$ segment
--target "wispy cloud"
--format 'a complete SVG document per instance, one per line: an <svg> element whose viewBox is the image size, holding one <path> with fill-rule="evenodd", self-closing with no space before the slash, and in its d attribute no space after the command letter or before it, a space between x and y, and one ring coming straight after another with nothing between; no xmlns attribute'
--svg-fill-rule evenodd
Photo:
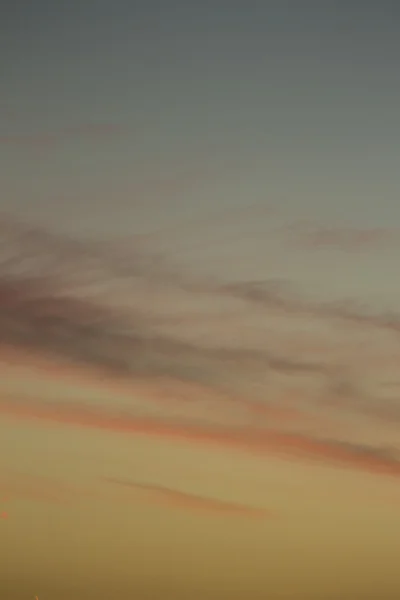
<svg viewBox="0 0 400 600"><path fill-rule="evenodd" d="M240 451L273 455L287 460L316 461L332 466L339 466L382 475L400 477L400 461L385 450L371 446L344 442L339 440L321 439L303 434L292 433L258 426L229 427L210 425L194 420L187 422L170 418L166 419L136 416L121 412L115 413L108 410L57 402L57 405L38 401L13 399L12 401L0 399L0 414L19 419L38 420L68 426L91 428L129 435L149 436L217 447L234 448Z"/></svg>
<svg viewBox="0 0 400 600"><path fill-rule="evenodd" d="M368 304L363 305L357 301L349 300L329 302L320 302L297 295L290 289L276 284L276 281L267 279L263 281L231 283L218 287L221 294L228 295L282 314L295 316L299 315L307 317L352 323L365 328L378 328L398 333L400 332L400 315L393 313L379 313L368 310Z"/></svg>
<svg viewBox="0 0 400 600"><path fill-rule="evenodd" d="M289 242L297 248L313 251L318 250L335 250L343 252L358 252L376 250L395 245L400 246L400 231L394 228L376 227L366 228L322 226L309 224L296 223L285 228L284 231L289 239Z"/></svg>
<svg viewBox="0 0 400 600"><path fill-rule="evenodd" d="M224 501L219 499L186 492L165 486L148 483L110 478L104 478L109 483L123 487L145 496L146 500L175 508L203 512L207 514L216 514L224 516L251 518L263 518L275 516L273 512L264 508L230 501Z"/></svg>
<svg viewBox="0 0 400 600"><path fill-rule="evenodd" d="M125 414L119 416L94 408L41 402L31 397L31 403L9 397L2 401L0 412L24 418L37 418L103 429L173 435L187 435L182 422L189 423L189 435L208 436L207 426L197 434L200 423L226 425L233 440L241 427L240 440L254 446L261 426L313 433L320 427L320 435L330 432L332 415L317 412L328 407L344 415L346 410L372 420L397 420L400 416L400 409L387 401L380 403L359 384L363 367L382 369L392 352L392 364L397 364L399 353L387 339L400 331L400 318L396 315L374 314L355 304L322 303L299 296L281 282L273 280L224 284L210 280L189 281L182 277L171 278L167 269L151 275L157 284L159 312L150 312L146 295L139 311L138 290L147 288L146 269L115 257L105 247L64 240L45 232L26 231L16 226L12 234L21 240L27 262L37 253L51 259L60 251L60 261L66 260L72 282L59 292L57 260L50 266L47 279L38 277L34 286L17 258L14 266L23 278L5 276L0 287L1 297L2 369L8 363L27 364L38 371L37 378L65 380L72 378L92 396L97 388L134 405L133 398L142 398L141 414L158 415L159 420L144 420ZM111 308L103 299L86 299L73 288L76 270L86 261L83 275L91 276L93 264L104 267L101 282L113 292L114 280L133 285L129 296L130 314ZM346 339L337 337L338 324L363 334L363 347L334 353L335 344L347 344ZM215 319L207 308L214 303L223 316L226 307L230 309L229 334L224 342L221 336L221 317ZM250 317L251 328L263 329L264 337L244 343L247 324L243 316ZM366 334L375 346L378 330L385 343L373 355L364 351ZM197 308L189 320L178 323L184 306ZM175 323L168 331L168 303L173 306ZM198 319L201 326L189 341L180 336L194 330ZM291 345L291 327L294 340L299 323L303 334ZM270 448L268 435L264 431L261 446ZM299 393L296 381L301 379L308 382ZM211 332L209 344L203 340L206 327ZM5 220L4 232L12 229ZM316 331L322 323L323 335ZM172 287L174 303L169 300ZM145 287L136 286L139 279ZM147 319L142 317L148 307ZM6 237L4 247L10 247Z"/></svg>

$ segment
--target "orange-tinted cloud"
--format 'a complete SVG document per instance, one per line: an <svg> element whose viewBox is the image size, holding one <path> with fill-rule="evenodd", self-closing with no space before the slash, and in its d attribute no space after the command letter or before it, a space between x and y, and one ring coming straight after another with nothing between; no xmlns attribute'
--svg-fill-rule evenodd
<svg viewBox="0 0 400 600"><path fill-rule="evenodd" d="M266 509L252 506L245 504L221 500L189 493L163 486L139 482L121 480L112 478L105 478L110 483L125 487L137 492L144 494L146 498L152 502L159 503L163 505L190 510L204 512L210 514L218 514L230 516L253 518L262 518L274 516L272 512Z"/></svg>
<svg viewBox="0 0 400 600"><path fill-rule="evenodd" d="M0 414L20 419L30 419L50 422L73 426L93 428L127 434L150 436L231 448L247 452L265 453L289 459L309 460L322 462L328 465L347 467L376 474L381 474L400 477L400 462L378 448L346 443L336 440L323 440L304 435L254 427L237 427L225 428L196 423L185 423L178 421L141 417L128 414L114 414L108 411L64 403L53 404L28 400L11 401L0 399Z"/></svg>
<svg viewBox="0 0 400 600"><path fill-rule="evenodd" d="M93 397L97 389L108 393L112 397L123 399L134 406L138 404L138 398L143 409L157 410L158 415L168 417L169 410L187 420L196 419L201 415L209 421L241 426L251 423L263 426L290 428L311 428L320 432L330 432L335 425L333 420L317 414L313 411L284 404L286 400L291 401L297 398L296 392L280 398L281 403L258 401L236 391L230 392L206 382L202 383L166 375L154 377L118 377L108 376L104 369L70 364L48 358L37 353L30 353L0 345L0 372L17 373L21 365L29 366L30 373L40 379L57 384L61 380L87 390L88 396ZM35 397L29 396L30 400L35 404Z"/></svg>

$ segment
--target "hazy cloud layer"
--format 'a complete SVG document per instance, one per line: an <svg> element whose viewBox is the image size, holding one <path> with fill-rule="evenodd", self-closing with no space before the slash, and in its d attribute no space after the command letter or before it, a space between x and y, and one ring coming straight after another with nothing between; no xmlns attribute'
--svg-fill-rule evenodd
<svg viewBox="0 0 400 600"><path fill-rule="evenodd" d="M296 294L283 282L273 280L224 284L199 278L189 279L160 261L154 269L146 249L140 247L121 254L121 248L113 254L113 246L66 239L7 219L3 224L3 238L7 248L13 247L13 254L3 262L0 301L2 308L1 322L3 343L28 350L30 362L36 352L71 361L85 368L105 370L111 375L126 378L169 378L199 385L219 393L247 397L249 404L284 402L284 408L292 410L298 402L317 407L331 407L389 421L398 418L400 411L393 396L397 380L390 374L400 356L399 340L400 320L398 315L368 311L354 302L324 303Z"/></svg>
<svg viewBox="0 0 400 600"><path fill-rule="evenodd" d="M288 228L289 232L289 241L297 248L311 251L326 250L335 250L345 252L369 252L389 248L398 248L400 244L400 231L395 228L377 228L379 227L365 228L339 227L296 224Z"/></svg>

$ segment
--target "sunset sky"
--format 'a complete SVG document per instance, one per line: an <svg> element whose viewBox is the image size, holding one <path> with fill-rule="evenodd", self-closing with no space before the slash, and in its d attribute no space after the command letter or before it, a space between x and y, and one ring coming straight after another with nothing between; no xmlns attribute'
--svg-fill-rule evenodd
<svg viewBox="0 0 400 600"><path fill-rule="evenodd" d="M400 252L400 63L400 10L395 1L212 0L105 0L5 2L0 7L0 269L0 596L8 600L165 599L200 600L285 598L310 600L400 598L400 330L398 265ZM10 254L22 231L25 262L13 267L19 279L37 277L38 264L51 264L51 279L60 294L78 302L64 308L75 315L98 304L114 308L126 335L116 348L105 333L98 343L71 336L63 346L41 331L36 341L10 338L9 310L19 310L5 301ZM17 327L32 327L33 310L54 311L47 299L18 312ZM129 364L129 370L112 371L110 351Z"/></svg>

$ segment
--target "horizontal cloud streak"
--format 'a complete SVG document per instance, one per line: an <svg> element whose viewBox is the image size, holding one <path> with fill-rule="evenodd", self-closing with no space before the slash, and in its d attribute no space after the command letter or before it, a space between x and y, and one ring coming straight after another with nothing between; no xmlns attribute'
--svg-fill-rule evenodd
<svg viewBox="0 0 400 600"><path fill-rule="evenodd" d="M3 397L0 401L0 414L14 418L52 422L64 425L84 427L126 434L156 437L180 441L226 447L248 452L264 453L291 459L319 461L327 465L345 467L372 473L400 477L400 462L387 451L369 446L347 443L336 440L319 439L305 435L284 432L272 429L263 429L252 427L238 427L208 426L204 423L186 422L181 420L152 418L129 415L126 411L115 412L57 402L57 406L49 403L25 400L6 401Z"/></svg>
<svg viewBox="0 0 400 600"><path fill-rule="evenodd" d="M127 488L133 491L141 492L145 494L146 499L163 505L212 514L218 514L228 516L254 518L262 518L274 516L272 512L266 509L229 501L223 501L219 499L213 498L185 492L179 490L164 486L140 482L123 480L112 478L105 478L106 482Z"/></svg>

